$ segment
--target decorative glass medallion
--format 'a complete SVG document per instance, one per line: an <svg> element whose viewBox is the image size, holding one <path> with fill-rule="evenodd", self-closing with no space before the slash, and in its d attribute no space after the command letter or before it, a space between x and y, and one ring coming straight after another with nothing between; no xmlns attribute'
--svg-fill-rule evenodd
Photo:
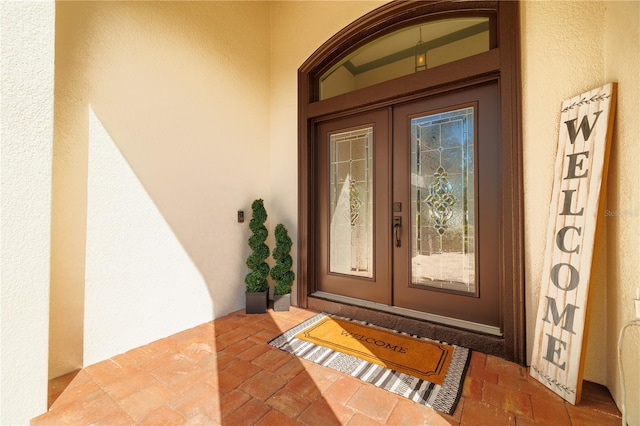
<svg viewBox="0 0 640 426"><path fill-rule="evenodd" d="M332 134L329 141L330 177L330 272L373 278L373 198L372 151L373 127L367 128Z"/></svg>
<svg viewBox="0 0 640 426"><path fill-rule="evenodd" d="M434 222L434 227L441 236L447 228L447 222L452 217L454 212L452 208L457 203L457 197L452 193L453 187L447 180L447 173L441 165L433 175L435 179L430 185L428 189L429 195L424 201L430 208L431 217Z"/></svg>

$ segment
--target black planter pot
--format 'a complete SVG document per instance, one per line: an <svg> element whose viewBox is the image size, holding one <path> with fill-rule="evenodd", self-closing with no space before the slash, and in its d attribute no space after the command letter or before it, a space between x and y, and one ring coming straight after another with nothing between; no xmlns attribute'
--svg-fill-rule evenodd
<svg viewBox="0 0 640 426"><path fill-rule="evenodd" d="M261 292L245 292L246 302L246 314L255 314L266 313L267 307L267 298L268 290Z"/></svg>
<svg viewBox="0 0 640 426"><path fill-rule="evenodd" d="M289 311L290 309L290 294L287 294L283 295L274 295L274 301L273 310L276 311Z"/></svg>

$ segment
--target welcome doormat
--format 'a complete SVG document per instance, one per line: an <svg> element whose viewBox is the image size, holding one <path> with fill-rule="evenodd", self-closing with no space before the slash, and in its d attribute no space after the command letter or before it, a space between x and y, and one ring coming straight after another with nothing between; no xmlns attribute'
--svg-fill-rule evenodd
<svg viewBox="0 0 640 426"><path fill-rule="evenodd" d="M469 349L379 327L363 322L321 313L292 328L269 342L273 346L297 356L342 372L447 414L454 412L462 391L462 386L470 358Z"/></svg>

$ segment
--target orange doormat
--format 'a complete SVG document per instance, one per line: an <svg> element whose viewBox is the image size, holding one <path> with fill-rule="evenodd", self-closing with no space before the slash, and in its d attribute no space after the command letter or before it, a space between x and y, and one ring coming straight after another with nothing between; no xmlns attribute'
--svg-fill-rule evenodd
<svg viewBox="0 0 640 426"><path fill-rule="evenodd" d="M273 346L299 357L336 370L440 411L449 414L453 413L460 398L470 357L470 350L456 345L450 345L428 339L370 325L366 323L321 313L286 331L269 342Z"/></svg>
<svg viewBox="0 0 640 426"><path fill-rule="evenodd" d="M443 383L454 350L453 346L425 339L421 339L382 328L364 325L355 322L327 316L306 329L296 334L295 337L370 361L376 364L439 384Z"/></svg>

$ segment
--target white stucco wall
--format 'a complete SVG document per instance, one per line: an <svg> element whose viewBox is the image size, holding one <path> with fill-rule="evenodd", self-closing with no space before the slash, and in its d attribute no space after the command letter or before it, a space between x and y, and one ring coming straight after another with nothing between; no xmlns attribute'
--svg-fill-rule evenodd
<svg viewBox="0 0 640 426"><path fill-rule="evenodd" d="M607 4L605 16L605 71L605 80L618 82L618 107L614 129L612 154L611 154L606 204L607 214L605 218L607 254L607 318L606 322L607 336L607 385L620 405L622 395L618 367L617 342L620 330L624 324L635 318L633 299L638 297L640 268L640 236L637 231L640 226L640 119L640 1L618 1ZM626 332L623 348L624 379L626 394L627 420L630 425L640 425L640 326Z"/></svg>
<svg viewBox="0 0 640 426"><path fill-rule="evenodd" d="M47 406L47 374L49 299L49 282L51 199L51 158L53 127L54 1L34 2L0 2L0 9L0 284L0 425L28 424L29 419L45 411Z"/></svg>
<svg viewBox="0 0 640 426"><path fill-rule="evenodd" d="M269 202L269 37L268 4L264 2L58 2L56 37L56 120L54 148L54 213L52 248L58 255L53 259L51 357L52 378L74 368L68 360L86 365L244 307L248 222L237 224L236 211L243 208L250 219L250 201L261 196Z"/></svg>

